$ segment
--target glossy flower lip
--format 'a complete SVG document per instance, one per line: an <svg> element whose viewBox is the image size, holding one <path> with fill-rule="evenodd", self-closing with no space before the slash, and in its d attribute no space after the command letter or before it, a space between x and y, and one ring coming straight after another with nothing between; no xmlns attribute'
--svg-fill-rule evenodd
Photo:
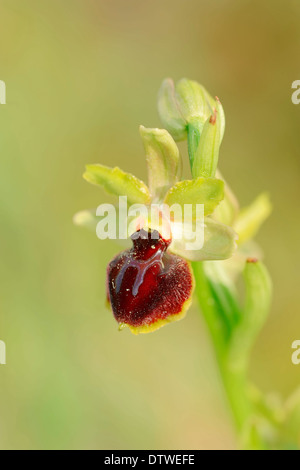
<svg viewBox="0 0 300 470"><path fill-rule="evenodd" d="M177 255L169 254L167 250L171 241L163 239L157 231L146 231L142 229L132 235L133 247L117 255L109 264L107 271L107 287L108 299L115 317L121 328L127 326L135 334L152 332L168 323L184 318L191 302L194 285L193 273L189 263Z"/></svg>

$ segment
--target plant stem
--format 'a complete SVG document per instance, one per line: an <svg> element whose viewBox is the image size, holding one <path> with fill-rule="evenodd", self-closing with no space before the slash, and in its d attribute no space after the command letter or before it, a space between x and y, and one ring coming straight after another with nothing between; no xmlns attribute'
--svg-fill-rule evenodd
<svg viewBox="0 0 300 470"><path fill-rule="evenodd" d="M224 338L224 330L221 319L220 313L216 308L211 289L203 267L203 262L192 263L196 282L196 290L201 309L205 318L208 328L210 332L216 353L216 356L225 391L231 408L238 434L241 435L242 431L252 414L252 405L247 392L248 388L247 373L246 368L235 367L235 365L230 358L228 342Z"/></svg>
<svg viewBox="0 0 300 470"><path fill-rule="evenodd" d="M265 448L258 434L253 441L251 434L251 419L255 414L254 406L248 393L249 385L247 377L248 363L248 357L246 353L240 358L239 349L232 340L232 331L239 332L238 326L241 319L239 309L234 295L220 282L213 283L206 274L203 262L194 262L193 267L196 284L196 289L198 300L212 339L220 372L221 377L232 413L240 442L246 449ZM202 128L196 120L188 124L188 150L192 175L195 153L199 144ZM213 273L213 279L218 282L217 271ZM242 330L244 325L242 321Z"/></svg>
<svg viewBox="0 0 300 470"><path fill-rule="evenodd" d="M245 425L249 420L252 414L252 405L249 399L247 391L248 389L248 383L246 371L235 370L224 358L218 358L219 366L225 389L232 412L238 434L241 434Z"/></svg>

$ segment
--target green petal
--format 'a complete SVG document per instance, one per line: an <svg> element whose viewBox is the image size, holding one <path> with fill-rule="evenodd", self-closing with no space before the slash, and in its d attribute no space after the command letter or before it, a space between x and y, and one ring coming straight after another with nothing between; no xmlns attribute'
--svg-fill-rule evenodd
<svg viewBox="0 0 300 470"><path fill-rule="evenodd" d="M217 206L222 200L224 196L224 184L221 180L214 178L204 178L200 177L193 180L186 180L179 182L172 187L167 194L164 202L170 206L174 204L179 204L182 206L185 204L193 204L193 214L195 216L196 204L204 204L204 215L208 215L212 213Z"/></svg>
<svg viewBox="0 0 300 470"><path fill-rule="evenodd" d="M176 144L170 134L165 129L148 129L143 126L140 126L140 134L142 138L146 154L148 169L148 178L149 188L154 201L158 201L162 200L169 188L175 184L180 179L182 166L181 158Z"/></svg>
<svg viewBox="0 0 300 470"><path fill-rule="evenodd" d="M189 233L184 234L182 240L173 240L170 249L176 254L190 261L222 260L230 258L236 249L236 243L237 235L231 228L216 221L208 217L204 219L204 243L202 248L198 250L187 250L187 244L190 243L189 237Z"/></svg>
<svg viewBox="0 0 300 470"><path fill-rule="evenodd" d="M243 209L242 209L234 226L234 230L235 229L239 236L239 243L243 243L248 240L254 238L263 222L268 218L272 210L272 206L268 195L264 193L255 199L255 201L249 206Z"/></svg>
<svg viewBox="0 0 300 470"><path fill-rule="evenodd" d="M97 208L85 210L79 212L74 215L73 219L73 223L78 226L85 228L92 232L96 235L97 224L99 223L102 217L96 215ZM120 238L118 235L116 239L112 240L122 247L127 247L131 246L130 235L132 234L128 233L122 235L129 238ZM116 214L116 232L119 236L120 233L119 214L119 208L114 205ZM134 218L132 217L128 217L128 225L133 222ZM122 228L123 231L123 225Z"/></svg>
<svg viewBox="0 0 300 470"><path fill-rule="evenodd" d="M117 167L111 168L100 164L86 165L86 171L83 176L90 183L103 187L109 193L119 196L127 196L128 204L140 203L143 204L149 204L151 200L150 192L146 185L132 174L126 173Z"/></svg>
<svg viewBox="0 0 300 470"><path fill-rule="evenodd" d="M175 93L175 89L174 85L173 80L168 78L164 80L159 91L158 100L158 109L159 115L164 127L167 129L176 141L183 140L186 138L187 130L186 131L187 124L184 118L179 109Z"/></svg>

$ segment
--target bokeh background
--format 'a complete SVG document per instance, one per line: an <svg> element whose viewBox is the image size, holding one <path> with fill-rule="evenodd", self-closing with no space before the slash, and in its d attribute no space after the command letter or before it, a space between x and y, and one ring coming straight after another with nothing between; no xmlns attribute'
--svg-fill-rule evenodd
<svg viewBox="0 0 300 470"><path fill-rule="evenodd" d="M0 0L0 78L7 84L7 106L0 106L0 210L1 229L0 338L7 344L7 366L0 366L0 448L182 449L232 449L237 445L206 329L195 302L186 319L150 335L135 337L128 331L118 333L114 319L104 306L106 265L119 249L113 242L101 242L91 233L72 225L72 216L77 211L110 200L102 191L85 183L81 176L86 163L100 162L110 165L118 165L142 178L146 177L145 162L137 125L159 126L156 104L157 91L163 78L170 76L176 80L184 76L197 80L222 99L227 119L227 129L221 152L221 169L244 205L248 204L260 191L269 190L274 206L273 214L258 236L258 241L264 246L266 262L272 274L275 292L271 315L255 347L251 365L251 378L266 392L279 391L285 398L299 385L300 368L291 364L291 342L300 338L299 239L300 160L299 155L300 106L291 103L291 83L299 78L300 5L298 0L210 0L174 0L143 2L136 0Z"/></svg>

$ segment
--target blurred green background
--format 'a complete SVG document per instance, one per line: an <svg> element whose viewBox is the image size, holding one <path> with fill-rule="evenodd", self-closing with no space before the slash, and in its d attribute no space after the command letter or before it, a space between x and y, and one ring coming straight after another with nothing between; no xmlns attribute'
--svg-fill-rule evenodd
<svg viewBox="0 0 300 470"><path fill-rule="evenodd" d="M0 77L7 85L7 106L0 106L0 206L1 228L0 338L7 344L7 366L0 366L0 448L201 449L235 449L236 442L206 329L195 302L186 319L150 335L135 337L128 331L118 332L114 319L104 306L106 265L119 249L113 242L101 242L92 234L72 225L72 217L75 212L109 200L105 194L84 182L81 176L86 163L100 162L110 165L118 165L142 178L146 177L145 162L137 125L160 126L155 103L162 78L170 76L176 80L185 76L199 81L221 98L227 117L227 130L221 152L221 170L244 204L249 204L259 191L268 190L272 196L275 211L257 238L265 250L265 259L273 277L275 292L271 316L255 347L251 367L251 377L266 392L277 390L286 398L299 384L300 368L291 364L291 342L300 338L299 241L300 160L299 155L300 106L291 103L291 83L299 78L300 5L298 0L210 0L174 0L145 2L129 0L0 0Z"/></svg>

